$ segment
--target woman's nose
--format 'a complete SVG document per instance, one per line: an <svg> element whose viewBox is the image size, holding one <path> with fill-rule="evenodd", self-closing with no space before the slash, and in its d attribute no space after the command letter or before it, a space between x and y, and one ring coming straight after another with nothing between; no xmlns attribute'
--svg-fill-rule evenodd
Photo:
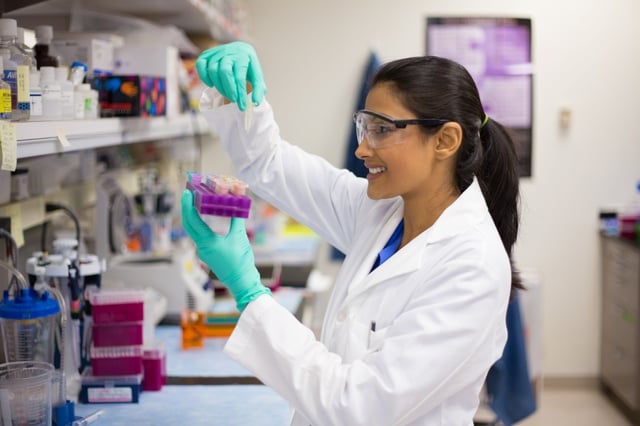
<svg viewBox="0 0 640 426"><path fill-rule="evenodd" d="M368 157L371 156L371 151L372 151L369 146L366 137L358 146L355 151L355 156L359 159L363 159Z"/></svg>

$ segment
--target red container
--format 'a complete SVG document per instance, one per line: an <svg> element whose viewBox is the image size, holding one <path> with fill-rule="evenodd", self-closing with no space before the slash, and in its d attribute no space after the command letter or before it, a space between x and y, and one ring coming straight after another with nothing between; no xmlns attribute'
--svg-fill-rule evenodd
<svg viewBox="0 0 640 426"><path fill-rule="evenodd" d="M143 355L143 351L142 346L115 347L98 348L91 346L91 362L92 372L94 376L115 376L138 375L143 373L143 365L142 361Z"/></svg>
<svg viewBox="0 0 640 426"><path fill-rule="evenodd" d="M143 355L143 367L144 371L143 384L143 390L150 391L157 391L161 390L167 379L166 374L166 354L164 348L156 348L152 349L145 349Z"/></svg>
<svg viewBox="0 0 640 426"><path fill-rule="evenodd" d="M133 323L120 323L98 324L93 324L92 330L93 334L93 346L98 347L127 346L135 346L143 344L143 322L137 322Z"/></svg>

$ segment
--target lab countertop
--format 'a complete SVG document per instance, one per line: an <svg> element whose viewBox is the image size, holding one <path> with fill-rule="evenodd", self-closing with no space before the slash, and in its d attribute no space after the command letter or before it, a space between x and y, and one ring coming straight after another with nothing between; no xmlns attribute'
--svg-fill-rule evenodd
<svg viewBox="0 0 640 426"><path fill-rule="evenodd" d="M169 384L158 391L145 391L140 394L138 403L97 404L76 404L76 416L86 416L102 409L106 413L96 421L94 425L125 426L204 425L222 425L226 426L241 425L279 426L288 424L290 415L288 403L270 388L261 384L250 372L222 352L228 338L205 338L204 348L183 350L181 346L181 327L174 325L165 325L156 327L155 340L164 342L166 354L166 369ZM297 313L301 308L304 298L304 290L295 288L281 288L272 295L276 300L293 313Z"/></svg>
<svg viewBox="0 0 640 426"><path fill-rule="evenodd" d="M222 425L226 426L241 425L281 426L289 423L289 404L270 388L262 385L221 385L217 386L207 385L168 385L156 392L141 392L139 403L119 404L78 404L75 408L75 415L84 417L102 408L106 413L92 424L96 426L108 425L113 426L171 426L180 425L199 426Z"/></svg>
<svg viewBox="0 0 640 426"><path fill-rule="evenodd" d="M154 335L155 340L164 342L166 353L166 370L169 384L226 384L242 382L251 383L253 381L242 381L243 378L253 378L253 374L224 354L223 350L228 338L205 338L204 348L194 348L185 350L181 349L181 326L158 326ZM304 299L304 290L284 287L279 289L273 293L274 298L291 312L295 314L299 309Z"/></svg>

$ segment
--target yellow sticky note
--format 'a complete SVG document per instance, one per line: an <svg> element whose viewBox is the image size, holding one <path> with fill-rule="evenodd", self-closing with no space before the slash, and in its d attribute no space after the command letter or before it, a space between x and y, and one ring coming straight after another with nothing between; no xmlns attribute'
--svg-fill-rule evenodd
<svg viewBox="0 0 640 426"><path fill-rule="evenodd" d="M70 146L72 146L71 145L64 131L65 130L61 128L57 128L56 131L57 136L58 140L62 146L66 148Z"/></svg>
<svg viewBox="0 0 640 426"><path fill-rule="evenodd" d="M17 164L17 139L15 126L13 123L5 121L0 121L0 153L2 157L2 161L0 164L0 169L11 171L15 171Z"/></svg>
<svg viewBox="0 0 640 426"><path fill-rule="evenodd" d="M4 214L6 214L10 217L11 223L11 234L15 241L18 247L22 247L24 244L24 240L22 223L21 218L21 207L20 203L14 203L6 206L4 210Z"/></svg>

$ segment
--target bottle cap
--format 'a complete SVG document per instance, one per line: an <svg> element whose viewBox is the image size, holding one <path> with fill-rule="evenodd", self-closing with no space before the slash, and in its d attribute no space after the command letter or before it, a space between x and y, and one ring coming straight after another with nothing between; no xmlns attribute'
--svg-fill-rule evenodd
<svg viewBox="0 0 640 426"><path fill-rule="evenodd" d="M88 66L84 63L79 61L75 61L73 62L72 62L71 66L72 70L74 68L82 68L83 71L88 71Z"/></svg>
<svg viewBox="0 0 640 426"><path fill-rule="evenodd" d="M53 37L53 27L50 25L40 25L35 28L35 32L36 38L38 44L44 44L49 45Z"/></svg>
<svg viewBox="0 0 640 426"><path fill-rule="evenodd" d="M17 33L17 22L15 19L3 18L0 21L0 36L5 36L16 37Z"/></svg>
<svg viewBox="0 0 640 426"><path fill-rule="evenodd" d="M56 68L54 67L47 66L44 66L40 67L41 78L41 82L50 82L55 81L55 72Z"/></svg>

